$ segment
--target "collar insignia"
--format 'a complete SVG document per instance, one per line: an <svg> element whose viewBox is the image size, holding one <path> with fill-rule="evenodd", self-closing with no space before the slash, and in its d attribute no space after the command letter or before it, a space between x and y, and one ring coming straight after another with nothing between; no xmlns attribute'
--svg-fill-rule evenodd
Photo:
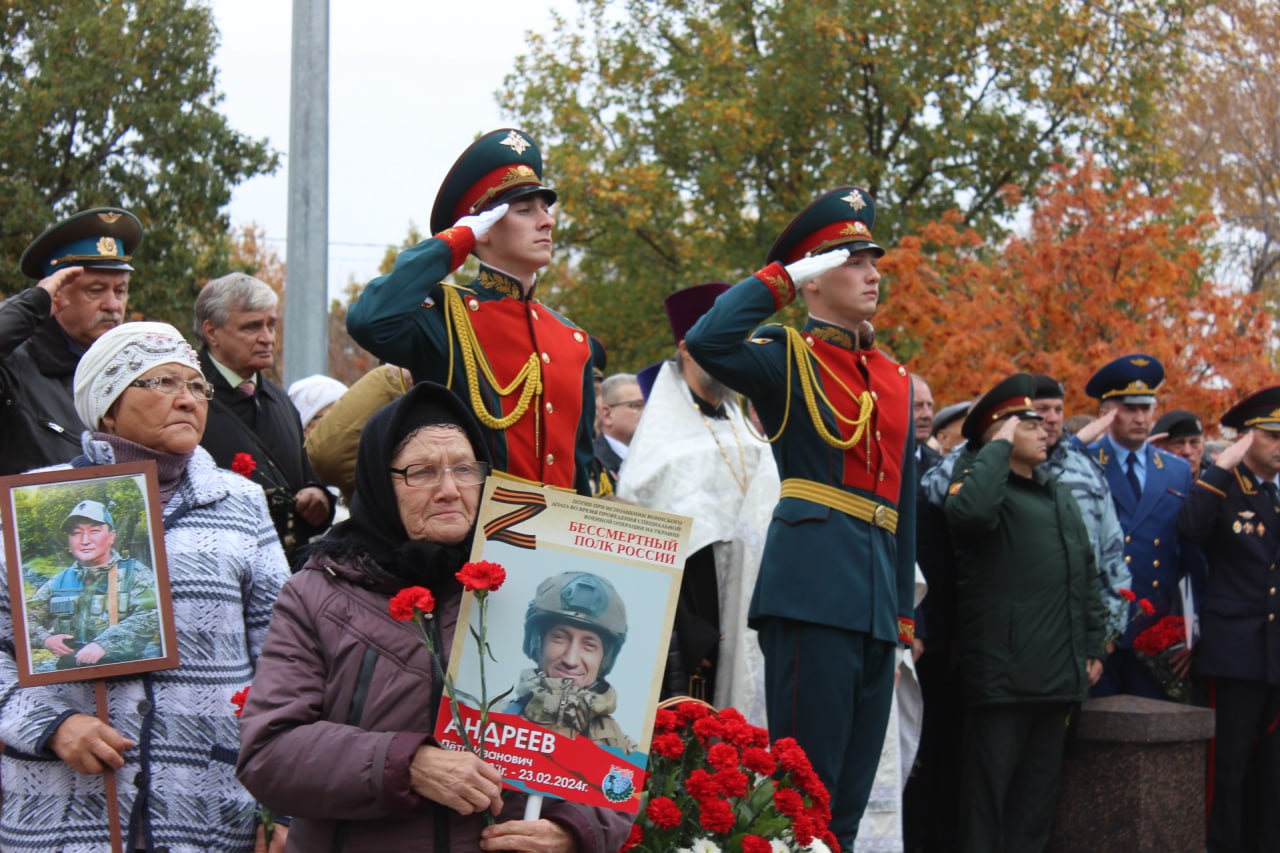
<svg viewBox="0 0 1280 853"><path fill-rule="evenodd" d="M489 289L509 298L522 299L523 295L519 283L507 276L489 269L481 269L476 280L476 284L483 288Z"/></svg>
<svg viewBox="0 0 1280 853"><path fill-rule="evenodd" d="M848 350L852 350L856 347L853 336L845 330L832 325L818 325L809 329L808 334L835 346Z"/></svg>

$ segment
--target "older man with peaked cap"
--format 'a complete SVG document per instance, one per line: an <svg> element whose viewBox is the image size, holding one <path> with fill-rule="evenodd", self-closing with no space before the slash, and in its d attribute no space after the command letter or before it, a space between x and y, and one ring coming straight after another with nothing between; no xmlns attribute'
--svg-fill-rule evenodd
<svg viewBox="0 0 1280 853"><path fill-rule="evenodd" d="M1222 416L1223 425L1237 430L1240 436L1197 481L1181 510L1177 527L1187 541L1204 545L1209 565L1195 664L1195 673L1210 679L1210 697L1216 713L1208 839L1209 851L1280 850L1280 655L1280 422L1280 386L1272 386L1243 399ZM1256 784L1245 784L1254 773Z"/></svg>
<svg viewBox="0 0 1280 853"><path fill-rule="evenodd" d="M78 453L83 425L72 404L72 381L79 359L96 338L125 320L132 257L142 239L142 226L130 212L117 208L94 208L68 217L40 234L24 251L20 263L23 274L39 283L0 303L0 476L64 462Z"/></svg>

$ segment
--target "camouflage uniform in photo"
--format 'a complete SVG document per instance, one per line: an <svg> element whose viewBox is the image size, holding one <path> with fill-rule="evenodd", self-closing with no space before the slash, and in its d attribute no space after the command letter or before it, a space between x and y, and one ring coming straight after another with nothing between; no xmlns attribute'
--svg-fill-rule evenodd
<svg viewBox="0 0 1280 853"><path fill-rule="evenodd" d="M106 652L96 665L135 660L147 656L142 654L148 645L157 641L159 626L153 571L135 559L121 557L113 550L110 563L99 567L87 567L77 562L64 569L40 587L28 602L28 618L33 649L43 649L49 637L60 634L70 634L69 646L76 650L90 643L98 643ZM113 569L117 572L117 609L113 617L109 601L110 573ZM75 667L74 656L59 657L58 668Z"/></svg>

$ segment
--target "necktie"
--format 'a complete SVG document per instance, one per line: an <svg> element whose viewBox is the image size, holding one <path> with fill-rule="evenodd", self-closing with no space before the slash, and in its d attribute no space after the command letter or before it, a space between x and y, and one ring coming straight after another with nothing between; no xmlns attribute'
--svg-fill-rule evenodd
<svg viewBox="0 0 1280 853"><path fill-rule="evenodd" d="M1262 485L1269 499L1280 509L1280 493L1275 482L1265 481Z"/></svg>
<svg viewBox="0 0 1280 853"><path fill-rule="evenodd" d="M1136 472L1136 455L1131 453L1127 458L1126 467L1126 476L1132 490L1136 499L1140 499L1142 494L1142 487Z"/></svg>
<svg viewBox="0 0 1280 853"><path fill-rule="evenodd" d="M237 386L237 391L243 395L249 397L255 396L256 386L252 381L245 381Z"/></svg>

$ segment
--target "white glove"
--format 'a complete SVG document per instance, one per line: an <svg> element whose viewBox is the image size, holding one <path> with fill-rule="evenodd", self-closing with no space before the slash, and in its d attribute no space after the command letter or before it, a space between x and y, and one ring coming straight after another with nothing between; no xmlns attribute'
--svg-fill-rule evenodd
<svg viewBox="0 0 1280 853"><path fill-rule="evenodd" d="M794 285L798 287L831 270L844 264L851 253L845 249L839 249L818 255L804 258L785 266L785 268Z"/></svg>
<svg viewBox="0 0 1280 853"><path fill-rule="evenodd" d="M505 215L509 208L509 204L505 203L475 215L465 216L461 218L455 223L453 227L469 227L477 239L485 235L497 221Z"/></svg>

